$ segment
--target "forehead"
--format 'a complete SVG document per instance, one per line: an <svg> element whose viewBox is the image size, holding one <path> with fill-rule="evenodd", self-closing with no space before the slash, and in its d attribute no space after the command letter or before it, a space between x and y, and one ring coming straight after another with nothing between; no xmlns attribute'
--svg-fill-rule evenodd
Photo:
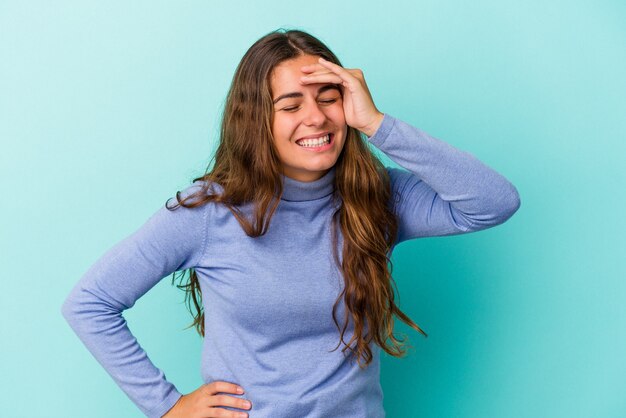
<svg viewBox="0 0 626 418"><path fill-rule="evenodd" d="M302 66L314 64L318 63L318 56L308 55L302 55L292 59L286 60L277 65L272 72L270 79L271 88L274 94L280 94L284 89L295 90L309 88L313 88L316 90L319 86L316 84L301 85L299 81L300 77L307 74L301 71Z"/></svg>

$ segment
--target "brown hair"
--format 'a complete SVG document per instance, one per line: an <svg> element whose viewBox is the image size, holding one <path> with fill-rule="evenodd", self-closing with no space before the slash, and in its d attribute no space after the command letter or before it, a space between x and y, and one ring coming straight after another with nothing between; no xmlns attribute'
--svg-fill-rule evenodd
<svg viewBox="0 0 626 418"><path fill-rule="evenodd" d="M340 60L319 40L304 31L280 29L269 33L255 42L244 55L235 72L223 112L219 146L214 155L215 166L193 182L201 180L202 189L182 200L178 191L176 197L179 206L194 207L213 201L227 206L248 236L257 237L265 234L282 195L281 163L272 140L273 109L270 80L273 69L282 62L306 54L318 56L341 66ZM370 150L358 130L348 126L347 137L342 151L336 163L334 198L341 203L332 218L333 253L335 261L339 267L337 248L337 225L342 230L343 244L341 268L345 284L344 289L335 302L332 313L337 328L336 310L342 296L346 306L340 341L356 356L361 367L361 358L365 358L365 367L372 361L372 354L369 344L372 340L392 356L401 357L406 354L402 343L393 335L394 315L426 336L425 332L398 308L394 302L391 253L397 235L398 223L392 207L390 178L384 166ZM176 285L187 292L185 299L192 314L191 300L196 312L192 325L204 337L204 317L201 291L195 269L189 269L189 282ZM254 222L247 220L238 207L246 203L254 204ZM354 323L354 335L347 344L343 339L350 314ZM219 184L224 190L220 193L207 193L212 182ZM356 340L355 349L350 345ZM174 273L172 284L177 279ZM391 338L391 347L386 341Z"/></svg>

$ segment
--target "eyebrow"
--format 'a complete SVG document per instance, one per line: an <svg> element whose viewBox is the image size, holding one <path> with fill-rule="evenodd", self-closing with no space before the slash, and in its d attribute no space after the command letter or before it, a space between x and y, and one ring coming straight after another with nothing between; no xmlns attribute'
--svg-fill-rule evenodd
<svg viewBox="0 0 626 418"><path fill-rule="evenodd" d="M273 104L275 104L279 101L283 99L290 98L303 97L303 94L300 92L290 92L292 93L287 93L280 96L273 100ZM323 86L319 88L317 93L318 95L328 90L334 89L340 92L342 92L337 84L328 84Z"/></svg>

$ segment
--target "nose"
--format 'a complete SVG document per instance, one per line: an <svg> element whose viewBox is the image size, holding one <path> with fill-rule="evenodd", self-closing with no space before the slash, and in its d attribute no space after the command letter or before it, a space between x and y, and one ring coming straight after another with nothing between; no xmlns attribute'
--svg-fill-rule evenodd
<svg viewBox="0 0 626 418"><path fill-rule="evenodd" d="M326 114L322 111L317 103L311 104L307 107L303 122L305 124L309 126L318 126L323 124L326 118Z"/></svg>

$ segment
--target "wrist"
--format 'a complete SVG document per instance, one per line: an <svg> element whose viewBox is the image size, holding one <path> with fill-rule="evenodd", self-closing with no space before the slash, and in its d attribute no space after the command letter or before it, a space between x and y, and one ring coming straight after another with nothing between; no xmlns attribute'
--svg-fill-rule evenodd
<svg viewBox="0 0 626 418"><path fill-rule="evenodd" d="M377 114L373 121L366 127L361 130L361 132L365 134L368 138L373 136L377 131L380 126L381 125L384 118L384 114L381 112L377 112Z"/></svg>
<svg viewBox="0 0 626 418"><path fill-rule="evenodd" d="M183 396L179 397L175 403L161 418L175 418L176 416L176 410L178 406L183 398L184 394Z"/></svg>

